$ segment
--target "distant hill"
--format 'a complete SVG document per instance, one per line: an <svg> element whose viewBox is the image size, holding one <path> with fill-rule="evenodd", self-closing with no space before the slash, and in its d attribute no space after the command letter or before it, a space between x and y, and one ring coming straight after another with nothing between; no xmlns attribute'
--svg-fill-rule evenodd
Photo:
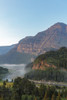
<svg viewBox="0 0 67 100"><path fill-rule="evenodd" d="M53 67L54 68L60 68L67 69L67 48L64 47L60 48L60 49L56 51L52 51L46 52L46 53L41 55L36 58L33 64L33 67L31 68L35 69L39 69L44 70L47 68Z"/></svg>
<svg viewBox="0 0 67 100"><path fill-rule="evenodd" d="M67 82L67 48L64 47L60 48L60 49L56 51L52 51L46 52L46 53L41 55L36 58L34 62L29 64L26 66L27 70L30 69L30 72L26 73L25 76L26 78L36 80L43 80L50 81L48 80L52 81Z"/></svg>
<svg viewBox="0 0 67 100"><path fill-rule="evenodd" d="M21 63L27 64L31 62L33 57L35 57L33 55L29 54L21 53L16 51L15 48L9 51L9 52L4 55L0 55L0 64L23 64Z"/></svg>
<svg viewBox="0 0 67 100"><path fill-rule="evenodd" d="M8 52L16 45L12 45L10 46L0 46L0 55L6 54Z"/></svg>
<svg viewBox="0 0 67 100"><path fill-rule="evenodd" d="M0 63L14 63L14 64L18 63L16 64L21 63L28 63L34 60L35 57L48 51L53 50L55 51L56 50L60 48L61 47L67 47L67 25L63 23L57 23L55 24L46 30L41 32L40 32L34 36L30 36L23 39L19 41L19 43L15 45L16 46L12 49L6 54L2 56L0 56Z"/></svg>
<svg viewBox="0 0 67 100"><path fill-rule="evenodd" d="M29 68L36 70L44 70L48 68L52 68L51 67L55 69L66 69L67 71L67 48L65 47L61 47L61 48L55 51L49 51L44 54L39 55L34 61L34 62L31 63L26 66L27 70Z"/></svg>

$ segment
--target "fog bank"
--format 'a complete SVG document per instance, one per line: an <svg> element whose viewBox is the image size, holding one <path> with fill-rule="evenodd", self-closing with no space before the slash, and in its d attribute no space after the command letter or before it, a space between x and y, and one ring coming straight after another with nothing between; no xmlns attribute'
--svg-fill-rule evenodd
<svg viewBox="0 0 67 100"><path fill-rule="evenodd" d="M6 68L9 70L9 74L6 75L8 76L5 76L4 80L7 79L10 81L15 78L18 77L23 77L26 72L25 67L27 65L23 64L0 64L1 67Z"/></svg>

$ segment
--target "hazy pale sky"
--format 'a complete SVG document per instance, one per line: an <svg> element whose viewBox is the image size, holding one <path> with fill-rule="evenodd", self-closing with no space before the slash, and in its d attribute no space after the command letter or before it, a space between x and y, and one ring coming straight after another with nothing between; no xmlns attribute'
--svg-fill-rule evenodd
<svg viewBox="0 0 67 100"><path fill-rule="evenodd" d="M52 25L57 22L62 22L67 24L67 0L0 0L0 45L10 45L16 43L21 39L27 36L31 36L36 34L40 31L42 31L46 29Z"/></svg>

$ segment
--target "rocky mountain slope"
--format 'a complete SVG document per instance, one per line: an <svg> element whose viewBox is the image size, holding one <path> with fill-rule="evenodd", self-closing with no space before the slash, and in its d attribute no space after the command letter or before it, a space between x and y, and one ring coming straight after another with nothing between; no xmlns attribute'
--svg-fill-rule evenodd
<svg viewBox="0 0 67 100"><path fill-rule="evenodd" d="M43 53L49 50L53 49L57 49L64 46L67 47L67 25L63 23L57 23L55 24L49 28L45 31L40 32L35 36L31 37L27 37L23 39L18 43L17 48L17 52L26 53L28 53L38 55Z"/></svg>
<svg viewBox="0 0 67 100"><path fill-rule="evenodd" d="M46 30L41 32L40 32L34 36L30 36L23 39L19 41L19 43L15 45L16 46L7 53L7 54L0 56L0 63L10 63L14 64L23 63L28 63L34 60L32 59L37 56L46 52L47 51L59 49L59 48L65 46L63 47L67 47L67 25L63 23L57 23L55 24Z"/></svg>

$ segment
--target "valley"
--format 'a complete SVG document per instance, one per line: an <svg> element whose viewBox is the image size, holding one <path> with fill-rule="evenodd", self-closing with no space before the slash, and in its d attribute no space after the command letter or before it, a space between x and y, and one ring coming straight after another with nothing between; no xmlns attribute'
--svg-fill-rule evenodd
<svg viewBox="0 0 67 100"><path fill-rule="evenodd" d="M67 0L0 0L0 100L67 100Z"/></svg>
<svg viewBox="0 0 67 100"><path fill-rule="evenodd" d="M0 66L4 67L2 68L7 68L9 72L8 74L7 72L7 75L3 77L3 81L4 80L8 79L8 81L12 81L12 79L15 79L17 77L23 77L24 75L27 71L25 70L25 66L27 65L24 64L1 64Z"/></svg>

